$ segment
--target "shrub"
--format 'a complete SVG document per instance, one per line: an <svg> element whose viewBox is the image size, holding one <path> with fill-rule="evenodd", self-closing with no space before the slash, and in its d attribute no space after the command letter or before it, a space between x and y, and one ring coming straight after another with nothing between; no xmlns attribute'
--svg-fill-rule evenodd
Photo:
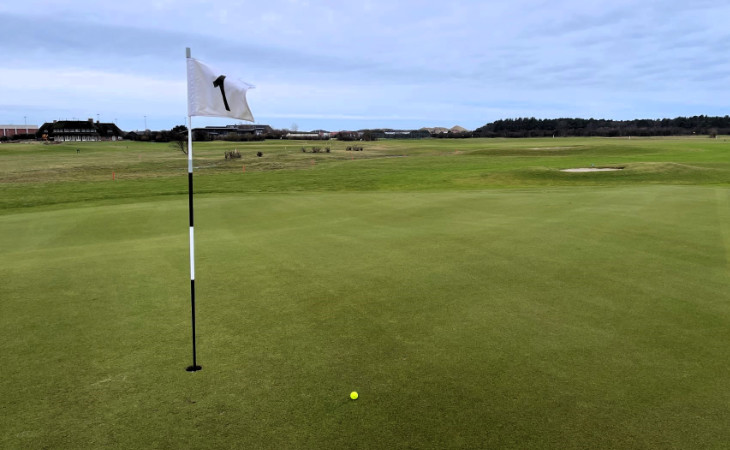
<svg viewBox="0 0 730 450"><path fill-rule="evenodd" d="M239 151L238 150L235 150L231 151L226 151L225 154L225 158L226 160L231 159L241 158L241 155Z"/></svg>

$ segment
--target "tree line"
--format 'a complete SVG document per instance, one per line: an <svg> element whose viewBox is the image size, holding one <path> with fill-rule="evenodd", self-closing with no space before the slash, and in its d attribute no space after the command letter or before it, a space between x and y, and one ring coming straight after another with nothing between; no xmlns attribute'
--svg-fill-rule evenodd
<svg viewBox="0 0 730 450"><path fill-rule="evenodd" d="M545 119L528 118L502 119L487 124L471 132L471 137L509 137L513 138L526 137L565 137L569 136L582 137L594 136L605 137L636 136L652 136L705 135L730 134L730 116L726 115L724 117L699 115L690 117L677 117L673 119L639 119L619 121L615 120L571 118Z"/></svg>
<svg viewBox="0 0 730 450"><path fill-rule="evenodd" d="M710 116L700 115L698 116L657 119L644 119L622 120L570 118L538 119L533 117L501 119L487 124L472 131L452 131L437 133L429 133L426 129L402 131L387 129L365 129L357 131L345 131L337 133L337 139L343 141L370 141L382 139L459 138L484 137L492 138L559 137L592 137L659 136L706 135L712 137L730 134L730 116ZM187 140L187 128L182 124L169 130L137 132L126 133L125 139L158 142L172 142L182 146L182 142ZM289 130L268 129L267 133L259 135L247 134L221 136L221 140L242 141L286 138ZM203 141L213 139L207 132L195 130L193 134L193 141Z"/></svg>

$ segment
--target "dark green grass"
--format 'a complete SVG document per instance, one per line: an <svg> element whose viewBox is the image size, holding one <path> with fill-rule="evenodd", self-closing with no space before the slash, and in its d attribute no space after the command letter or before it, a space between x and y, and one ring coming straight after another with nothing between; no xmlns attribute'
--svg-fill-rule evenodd
<svg viewBox="0 0 730 450"><path fill-rule="evenodd" d="M462 141L388 144L357 162L336 154L307 167L294 160L284 170L261 166L244 173L202 173L197 177L196 218L199 356L204 371L192 374L183 370L190 362L187 208L184 175L165 176L153 171L129 179L88 181L44 181L48 197L25 195L19 185L37 187L34 182L5 182L3 192L18 192L0 217L0 300L0 351L6 359L0 384L2 399L1 448L206 448L724 448L728 446L730 305L727 290L730 232L730 192L721 179L707 180L697 173L677 182L669 172L638 179L531 177L531 171L563 166L564 156L447 154L447 148ZM660 153L651 140L637 162L703 165L723 171L725 147L710 147L698 158L686 141ZM634 164L606 149L567 157L570 164ZM472 142L476 153L500 147L549 145L547 141ZM486 183L479 173L504 168L508 183ZM386 158L408 149L421 154L400 158ZM361 393L357 402L347 398L352 389ZM185 165L173 152L169 164ZM522 167L538 158L537 169Z"/></svg>

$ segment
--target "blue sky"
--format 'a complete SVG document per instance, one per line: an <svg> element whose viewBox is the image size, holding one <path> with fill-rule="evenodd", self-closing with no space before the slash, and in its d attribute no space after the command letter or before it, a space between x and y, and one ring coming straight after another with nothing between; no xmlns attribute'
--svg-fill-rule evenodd
<svg viewBox="0 0 730 450"><path fill-rule="evenodd" d="M501 118L533 116L539 118L572 117L621 119L730 114L730 35L728 2L663 0L592 2L582 0L438 1L396 1L366 0L355 2L287 0L210 2L186 0L65 1L5 0L0 5L0 124L39 124L55 119L92 118L116 122L123 130L170 128L186 121L185 47L191 47L193 56L257 86L247 96L257 122L280 128L316 129L407 128L460 125L470 130ZM228 119L193 118L193 126L234 123Z"/></svg>

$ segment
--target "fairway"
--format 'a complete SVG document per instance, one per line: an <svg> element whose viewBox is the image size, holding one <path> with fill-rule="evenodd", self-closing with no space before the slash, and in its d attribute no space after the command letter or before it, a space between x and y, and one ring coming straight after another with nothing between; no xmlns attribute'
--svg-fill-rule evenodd
<svg viewBox="0 0 730 450"><path fill-rule="evenodd" d="M482 139L367 142L363 152L347 152L345 143L331 141L331 154L304 153L307 142L196 143L196 287L200 373L185 372L191 359L186 158L163 144L105 143L84 145L78 155L72 145L9 144L0 146L0 323L3 364L1 448L727 448L730 444L730 357L726 348L730 339L730 142L720 139ZM564 173L562 168L624 166L614 173ZM222 151L236 147L245 155L240 162L225 162Z"/></svg>

